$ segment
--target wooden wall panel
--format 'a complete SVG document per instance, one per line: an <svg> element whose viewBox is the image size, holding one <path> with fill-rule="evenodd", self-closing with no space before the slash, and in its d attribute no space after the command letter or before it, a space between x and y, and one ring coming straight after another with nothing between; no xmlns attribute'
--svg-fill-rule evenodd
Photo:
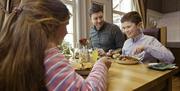
<svg viewBox="0 0 180 91"><path fill-rule="evenodd" d="M168 13L173 12L180 11L180 0L147 0L147 8L150 9L157 11L161 13Z"/></svg>
<svg viewBox="0 0 180 91"><path fill-rule="evenodd" d="M177 3L178 0L163 0L162 3L162 13L166 13L173 12L177 11L177 6L178 8Z"/></svg>

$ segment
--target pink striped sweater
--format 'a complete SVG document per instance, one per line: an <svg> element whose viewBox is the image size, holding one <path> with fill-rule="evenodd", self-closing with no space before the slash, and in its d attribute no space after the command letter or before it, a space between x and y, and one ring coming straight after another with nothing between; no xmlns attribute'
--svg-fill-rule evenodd
<svg viewBox="0 0 180 91"><path fill-rule="evenodd" d="M53 48L46 51L45 56L46 56L45 59L44 63L46 71L46 85L49 91L106 91L106 84L107 78L106 80L107 74L107 70L108 70L104 63L103 63L100 61L97 62L94 66L88 77L85 79L75 72L75 71L70 65L67 59L61 54L59 49L57 48Z"/></svg>

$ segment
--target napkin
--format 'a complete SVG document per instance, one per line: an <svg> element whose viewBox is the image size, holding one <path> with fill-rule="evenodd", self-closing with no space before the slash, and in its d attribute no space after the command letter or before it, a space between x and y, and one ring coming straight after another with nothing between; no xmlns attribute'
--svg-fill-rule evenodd
<svg viewBox="0 0 180 91"><path fill-rule="evenodd" d="M148 66L150 69L158 70L162 71L170 69L176 68L175 64L171 64L163 63L149 63Z"/></svg>

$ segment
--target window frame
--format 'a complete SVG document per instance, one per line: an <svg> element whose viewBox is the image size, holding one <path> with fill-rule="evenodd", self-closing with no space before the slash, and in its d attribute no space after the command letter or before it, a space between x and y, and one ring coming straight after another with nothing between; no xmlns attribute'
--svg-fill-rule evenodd
<svg viewBox="0 0 180 91"><path fill-rule="evenodd" d="M72 13L71 18L73 18L73 25L72 29L73 27L72 31L73 29L72 33L68 33L66 34L71 34L73 37L73 39L71 47L73 47L74 49L76 38L76 31L77 33L76 28L77 24L76 23L76 19L77 21L76 16L76 9L75 0L63 0L61 1L65 4L71 5L72 9Z"/></svg>
<svg viewBox="0 0 180 91"><path fill-rule="evenodd" d="M126 14L126 12L115 10L115 8L113 6L113 0L112 1L112 10L113 8L112 16L112 20L114 24L114 19L113 14L118 14L116 15L122 16ZM131 1L130 5L131 3L130 7L131 5L130 11L133 11L134 9L134 7L133 0L131 0ZM117 25L120 27L121 29L121 25ZM124 0L121 0L121 4L123 1ZM127 0L125 0L125 1L126 1Z"/></svg>

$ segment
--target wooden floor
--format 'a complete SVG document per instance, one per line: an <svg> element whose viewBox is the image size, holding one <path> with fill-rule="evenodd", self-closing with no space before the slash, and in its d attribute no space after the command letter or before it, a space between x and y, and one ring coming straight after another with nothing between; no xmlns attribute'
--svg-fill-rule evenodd
<svg viewBox="0 0 180 91"><path fill-rule="evenodd" d="M180 91L180 73L176 75L175 75L172 80L172 91Z"/></svg>

